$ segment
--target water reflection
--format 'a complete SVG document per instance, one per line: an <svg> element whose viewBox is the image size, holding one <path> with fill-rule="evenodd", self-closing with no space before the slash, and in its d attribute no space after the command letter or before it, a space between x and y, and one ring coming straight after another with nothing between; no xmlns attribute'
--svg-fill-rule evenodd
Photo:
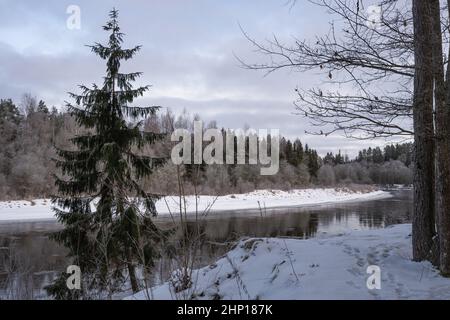
<svg viewBox="0 0 450 320"><path fill-rule="evenodd" d="M0 298L13 299L37 299L46 297L45 291L41 288L52 282L57 273L57 270L64 270L65 266L67 262L65 249L54 242L49 240L46 233L33 231L14 233L7 232L0 235Z"/></svg>
<svg viewBox="0 0 450 320"><path fill-rule="evenodd" d="M303 239L320 235L336 234L352 230L380 228L393 224L411 221L412 203L412 192L408 190L395 190L392 198L380 200L320 206L321 207L267 209L262 212L258 211L239 211L217 214L211 214L199 223L203 234L197 265L204 265L213 261L219 256L225 253L230 247L226 244L242 237L297 237ZM65 256L66 250L48 239L48 233L60 229L59 225L52 221L43 221L39 222L0 223L0 298L19 299L37 299L45 297L45 292L41 289L47 284L52 282L57 272L65 270L68 262ZM160 281L167 278L168 262L161 260L155 273L155 282ZM173 227L173 222L167 217L157 218L157 224L164 228Z"/></svg>

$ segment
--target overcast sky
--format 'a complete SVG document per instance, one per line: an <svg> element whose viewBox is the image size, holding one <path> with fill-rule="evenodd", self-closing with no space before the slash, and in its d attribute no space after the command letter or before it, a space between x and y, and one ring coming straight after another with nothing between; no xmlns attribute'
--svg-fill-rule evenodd
<svg viewBox="0 0 450 320"><path fill-rule="evenodd" d="M309 128L307 119L294 115L295 86L308 88L325 80L319 75L282 71L266 76L261 72L246 70L240 67L235 55L248 61L255 61L259 58L241 32L239 25L252 37L261 41L275 34L285 41L292 41L292 37L309 39L328 30L330 17L326 12L305 1L299 1L292 7L286 4L287 0L226 0L221 1L203 0L102 1L28 0L0 0L0 98L12 98L19 103L23 93L29 93L51 105L61 107L68 98L66 92L77 90L77 84L99 83L105 68L104 63L91 53L84 45L106 41L106 33L100 28L107 19L108 12L113 6L119 10L122 31L127 34L125 46L144 45L138 57L125 65L126 71L143 71L142 84L152 84L152 90L139 102L167 107L177 113L185 108L192 114L197 113L206 121L216 119L219 125L228 128L242 128L246 123L253 128L278 128L283 135L291 137L298 136L321 154L339 149L353 157L358 148L386 144L384 140L360 142L338 136L320 137L305 135L304 131ZM66 12L68 5L78 5L81 10L81 30L69 30L65 22L69 16Z"/></svg>

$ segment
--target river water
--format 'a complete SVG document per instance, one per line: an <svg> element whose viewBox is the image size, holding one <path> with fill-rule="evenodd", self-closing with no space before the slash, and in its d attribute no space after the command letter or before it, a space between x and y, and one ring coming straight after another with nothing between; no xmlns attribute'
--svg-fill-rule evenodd
<svg viewBox="0 0 450 320"><path fill-rule="evenodd" d="M382 228L389 225L410 222L412 211L412 191L407 189L396 189L389 191L393 194L391 198L359 202L353 202L296 208L284 208L211 213L200 221L202 231L204 235L197 264L199 266L208 264L227 251L233 241L243 237L292 237L305 238L343 233L352 230ZM65 255L65 249L49 239L48 234L61 228L53 221L30 221L25 222L16 222L0 223L0 299L41 299L46 298L44 286L52 282L57 273L65 270L69 262ZM169 270L161 260L155 283L167 277ZM166 217L156 218L156 223L163 228L173 226L173 221Z"/></svg>

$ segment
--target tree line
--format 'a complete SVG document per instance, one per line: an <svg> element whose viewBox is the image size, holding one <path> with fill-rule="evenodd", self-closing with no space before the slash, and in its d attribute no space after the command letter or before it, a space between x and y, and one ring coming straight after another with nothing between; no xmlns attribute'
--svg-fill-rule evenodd
<svg viewBox="0 0 450 320"><path fill-rule="evenodd" d="M316 150L296 139L292 140L282 136L280 140L280 170L275 176L261 176L257 165L217 165L207 166L183 165L181 169L188 193L194 193L194 185L200 193L209 194L242 193L264 188L281 189L301 188L306 186L343 184L347 183L410 184L411 154L412 144L386 145L382 151L379 147L361 150L357 158L350 161L347 155L328 153L323 157L319 156ZM54 175L58 172L53 160L56 155L54 147L70 148L70 136L84 132L69 112L59 111L55 107L49 108L45 102L27 94L18 104L9 99L0 99L0 143L3 147L0 151L0 196L1 200L14 199L47 198L56 192ZM167 110L151 116L144 123L145 129L160 133L167 133L176 128L190 128L194 119L199 119L199 115L191 115L186 111L178 115ZM160 194L173 194L177 192L177 184L175 179L177 167L168 161L150 177L143 178L141 182L147 189ZM172 144L168 137L146 149L146 153L169 157ZM204 126L208 128L217 127L217 121L211 121Z"/></svg>
<svg viewBox="0 0 450 320"><path fill-rule="evenodd" d="M358 152L358 156L351 161L347 155L342 155L340 151L336 154L328 153L323 157L323 164L318 171L318 182L323 185L330 185L352 183L390 185L398 184L407 185L411 185L413 181L413 166L412 162L413 144L411 143L393 144L387 145L382 149L379 147L364 149Z"/></svg>

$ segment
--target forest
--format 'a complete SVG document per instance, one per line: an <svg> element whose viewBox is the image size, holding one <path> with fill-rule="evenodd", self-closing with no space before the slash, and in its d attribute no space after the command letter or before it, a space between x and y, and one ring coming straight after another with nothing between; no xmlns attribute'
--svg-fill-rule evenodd
<svg viewBox="0 0 450 320"><path fill-rule="evenodd" d="M315 186L334 186L346 184L403 184L408 185L412 183L412 143L394 144L361 150L356 158L350 159L348 155L327 153L321 158L313 147L302 143L299 138L292 140L283 136L280 140L280 170L275 176L261 176L257 165L182 165L187 194L194 194L193 184L197 184L197 191L202 194L216 195L231 193L243 193L260 189L278 189L285 190ZM0 143L3 147L0 151L0 200L46 198L55 193L54 174L57 173L54 162L55 154L54 146L66 148L70 146L69 138L82 130L67 111L62 111L54 107L48 107L44 101L25 93L21 102L16 103L10 99L1 99L0 104ZM187 111L177 115L168 110L146 118L145 129L161 133L170 133L175 128L191 129L194 119L200 119L199 115L192 115ZM150 178L143 179L142 184L156 193L169 195L177 193L176 174L176 167L168 160L165 165L157 170ZM149 148L146 152L169 158L173 144L168 137ZM215 128L219 125L215 121L206 124L206 128ZM193 173L197 168L199 172L194 178Z"/></svg>

